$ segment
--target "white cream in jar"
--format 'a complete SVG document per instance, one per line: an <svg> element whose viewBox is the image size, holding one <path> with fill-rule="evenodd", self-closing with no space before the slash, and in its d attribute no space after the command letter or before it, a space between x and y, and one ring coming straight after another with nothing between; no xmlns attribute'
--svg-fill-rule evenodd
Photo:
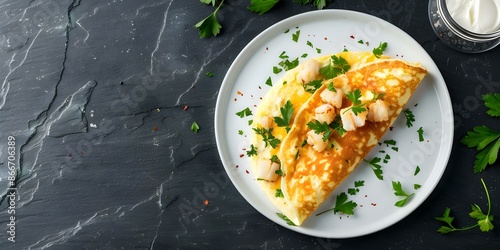
<svg viewBox="0 0 500 250"><path fill-rule="evenodd" d="M456 22L465 29L478 34L489 34L500 30L500 0L446 0L446 5L450 15L453 19Z"/></svg>

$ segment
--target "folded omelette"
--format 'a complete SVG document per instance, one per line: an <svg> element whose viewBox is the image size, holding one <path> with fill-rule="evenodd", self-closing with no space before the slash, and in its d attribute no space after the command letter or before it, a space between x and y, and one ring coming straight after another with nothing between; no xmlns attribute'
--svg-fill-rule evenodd
<svg viewBox="0 0 500 250"><path fill-rule="evenodd" d="M296 225L301 225L325 200L330 194L355 168L377 143L396 119L427 72L422 66L386 57L377 58L370 52L344 52L331 56L309 59L287 73L281 81L272 87L254 112L253 133L251 141L255 153L251 159L254 174L261 188L272 203L289 219Z"/></svg>

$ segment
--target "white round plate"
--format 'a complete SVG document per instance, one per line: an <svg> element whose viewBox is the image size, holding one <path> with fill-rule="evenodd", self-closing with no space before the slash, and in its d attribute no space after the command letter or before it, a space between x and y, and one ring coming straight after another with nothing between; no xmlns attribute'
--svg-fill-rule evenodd
<svg viewBox="0 0 500 250"><path fill-rule="evenodd" d="M320 10L297 15L277 23L260 34L247 45L237 57L227 72L219 92L215 113L215 134L220 157L227 173L235 187L252 206L269 219L289 229L312 236L328 238L347 238L369 234L383 229L403 219L423 203L438 183L446 167L451 150L453 138L453 114L450 98L443 78L434 62L422 47L407 34L395 26L379 18L361 13L343 10ZM296 58L301 62L308 58L340 52L346 49L350 51L371 51L382 42L387 42L388 46L384 54L411 62L419 62L427 69L428 73L406 106L416 116L412 127L407 127L403 112L381 141L369 154L365 160L380 157L384 180L377 179L371 167L363 161L354 171L330 196L311 217L306 220L300 227L287 225L285 221L277 216L278 211L265 196L254 177L249 159L245 153L248 149L251 131L249 124L251 116L241 118L235 114L247 108L253 111L270 88L265 82L269 77L276 83L286 72L274 74L273 67L283 60L279 57L284 51L291 61ZM316 216L320 212L333 207L338 194L354 187L355 181L364 181L364 186L358 187L359 191L356 195L348 195L357 205L352 216L331 212ZM408 194L414 193L404 207L395 207L395 203L403 198L395 196L392 186L393 181L400 182ZM418 128L423 128L424 141L419 141ZM396 140L396 146L385 145L384 140ZM300 31L297 43L291 38Z"/></svg>

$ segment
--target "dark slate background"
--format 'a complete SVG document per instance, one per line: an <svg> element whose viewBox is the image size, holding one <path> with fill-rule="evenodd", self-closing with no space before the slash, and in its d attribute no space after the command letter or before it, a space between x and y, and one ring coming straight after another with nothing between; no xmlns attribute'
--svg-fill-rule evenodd
<svg viewBox="0 0 500 250"><path fill-rule="evenodd" d="M211 13L214 8L193 0L90 0L2 0L0 7L0 249L280 249L494 249L500 249L500 227L486 234L476 229L444 236L435 232L440 225L434 218L441 215L445 207L451 207L458 226L466 226L475 222L467 216L472 203L477 203L485 210L486 200L480 178L484 179L489 188L492 201L492 214L500 216L500 166L498 162L479 175L473 173L474 151L458 142L473 126L486 125L500 130L499 120L488 116L479 95L500 90L500 48L479 54L463 54L449 49L435 35L428 20L427 1L336 0L326 8L354 10L378 16L398 26L419 42L435 61L446 80L454 107L455 139L449 164L439 185L421 207L397 224L374 234L352 239L324 239L302 235L277 225L263 216L247 203L228 180L218 154L214 135L213 118L219 87L227 70L242 48L258 34L275 23L293 15L314 10L314 6L297 4L290 0L283 0L269 13L258 15L247 10L248 0L227 0L217 16L224 29L217 38L201 39L193 25ZM15 136L17 177L15 195L15 243L8 241L10 192L8 178L8 136ZM201 192L210 181L218 183L219 190L209 197L209 204L204 206ZM202 127L196 135L189 129L194 120ZM214 77L207 77L206 72L214 72Z"/></svg>

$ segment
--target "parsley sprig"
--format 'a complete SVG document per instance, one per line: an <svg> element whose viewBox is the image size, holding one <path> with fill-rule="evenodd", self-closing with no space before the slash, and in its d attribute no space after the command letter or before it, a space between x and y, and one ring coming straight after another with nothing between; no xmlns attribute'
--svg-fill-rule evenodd
<svg viewBox="0 0 500 250"><path fill-rule="evenodd" d="M334 56L331 56L331 63L321 68L319 72L326 79L331 79L341 74L345 73L350 69L350 65L348 64L347 60L340 56L338 58L336 55L332 55Z"/></svg>
<svg viewBox="0 0 500 250"><path fill-rule="evenodd" d="M306 83L305 83L302 85L305 91L310 93L314 93L317 90L322 86L323 82L322 80L313 80L313 81Z"/></svg>
<svg viewBox="0 0 500 250"><path fill-rule="evenodd" d="M317 214L316 216L318 216L333 210L334 214L338 212L349 215L353 215L354 213L354 208L357 207L357 203L351 200L348 200L348 195L344 192L343 192L336 196L335 206L333 208L329 209Z"/></svg>
<svg viewBox="0 0 500 250"><path fill-rule="evenodd" d="M477 220L477 223L471 226L462 228L456 228L452 223L455 218L450 216L451 209L447 207L444 211L442 217L436 217L437 220L445 223L448 226L441 226L437 231L442 234L445 234L456 231L463 231L472 229L478 226L482 232L487 232L493 230L494 226L492 223L493 219L493 215L490 215L491 209L491 202L488 190L485 183L481 177L481 181L485 191L487 198L488 206L488 210L487 214L484 214L479 206L476 204L471 205L471 210L472 210L469 214L470 217Z"/></svg>
<svg viewBox="0 0 500 250"><path fill-rule="evenodd" d="M273 8L279 1L280 0L269 0L265 1L261 0L251 0L251 4L248 8L248 10L258 13L260 15L261 15L267 12Z"/></svg>
<svg viewBox="0 0 500 250"><path fill-rule="evenodd" d="M500 147L500 132L489 128L486 126L475 126L472 131L467 132L467 135L462 138L460 142L471 148L475 148L479 151L475 158L474 167L474 172L477 173L482 172L489 165L491 165L496 162ZM495 117L500 116L500 94L487 94L482 96L485 103L485 106L489 108L487 112L490 116Z"/></svg>
<svg viewBox="0 0 500 250"><path fill-rule="evenodd" d="M352 106L345 110L344 113L350 110L356 115L363 112L367 110L366 107L369 104L384 97L385 93L380 93L378 94L374 91L372 91L373 97L372 99L367 101L363 103L361 99L362 95L361 90L357 89L353 90L355 91L350 91L346 93L346 97L352 102Z"/></svg>
<svg viewBox="0 0 500 250"><path fill-rule="evenodd" d="M383 173L382 166L379 164L381 160L382 159L378 157L374 157L371 161L363 160L368 163L372 169L374 173L379 180L383 180Z"/></svg>
<svg viewBox="0 0 500 250"><path fill-rule="evenodd" d="M403 190L402 185L398 180L398 182L392 181L392 185L394 192L395 195L399 197L403 197L404 198L400 200L395 203L394 205L398 207L403 207L408 201L410 197L414 195L414 193L408 194Z"/></svg>
<svg viewBox="0 0 500 250"><path fill-rule="evenodd" d="M222 0L218 6L214 11L214 12L196 24L195 25L195 29L196 27L199 31L199 36L202 38L207 38L211 36L217 36L220 32L221 26L217 19L217 13L219 9L220 9L224 2L224 0ZM208 4L212 4L212 6L215 6L215 0L199 0L203 3Z"/></svg>
<svg viewBox="0 0 500 250"><path fill-rule="evenodd" d="M403 112L406 118L406 124L408 128L412 127L413 126L413 122L415 122L415 118L413 113L410 109L406 108L408 109L403 110Z"/></svg>
<svg viewBox="0 0 500 250"><path fill-rule="evenodd" d="M281 117L274 117L274 120L277 126L280 127L285 127L287 133L289 132L290 128L289 124L291 120L292 116L294 110L293 105L289 99L282 108L281 106L280 109Z"/></svg>
<svg viewBox="0 0 500 250"><path fill-rule="evenodd" d="M378 47L373 49L372 52L376 58L380 58L385 50L386 50L388 44L386 43L388 42L382 42L384 43L380 43Z"/></svg>
<svg viewBox="0 0 500 250"><path fill-rule="evenodd" d="M265 143L265 147L267 147L269 144L272 148L276 148L276 147L281 141L277 138L272 135L272 133L273 129L271 127L269 130L264 128L253 128L256 134L261 135Z"/></svg>

